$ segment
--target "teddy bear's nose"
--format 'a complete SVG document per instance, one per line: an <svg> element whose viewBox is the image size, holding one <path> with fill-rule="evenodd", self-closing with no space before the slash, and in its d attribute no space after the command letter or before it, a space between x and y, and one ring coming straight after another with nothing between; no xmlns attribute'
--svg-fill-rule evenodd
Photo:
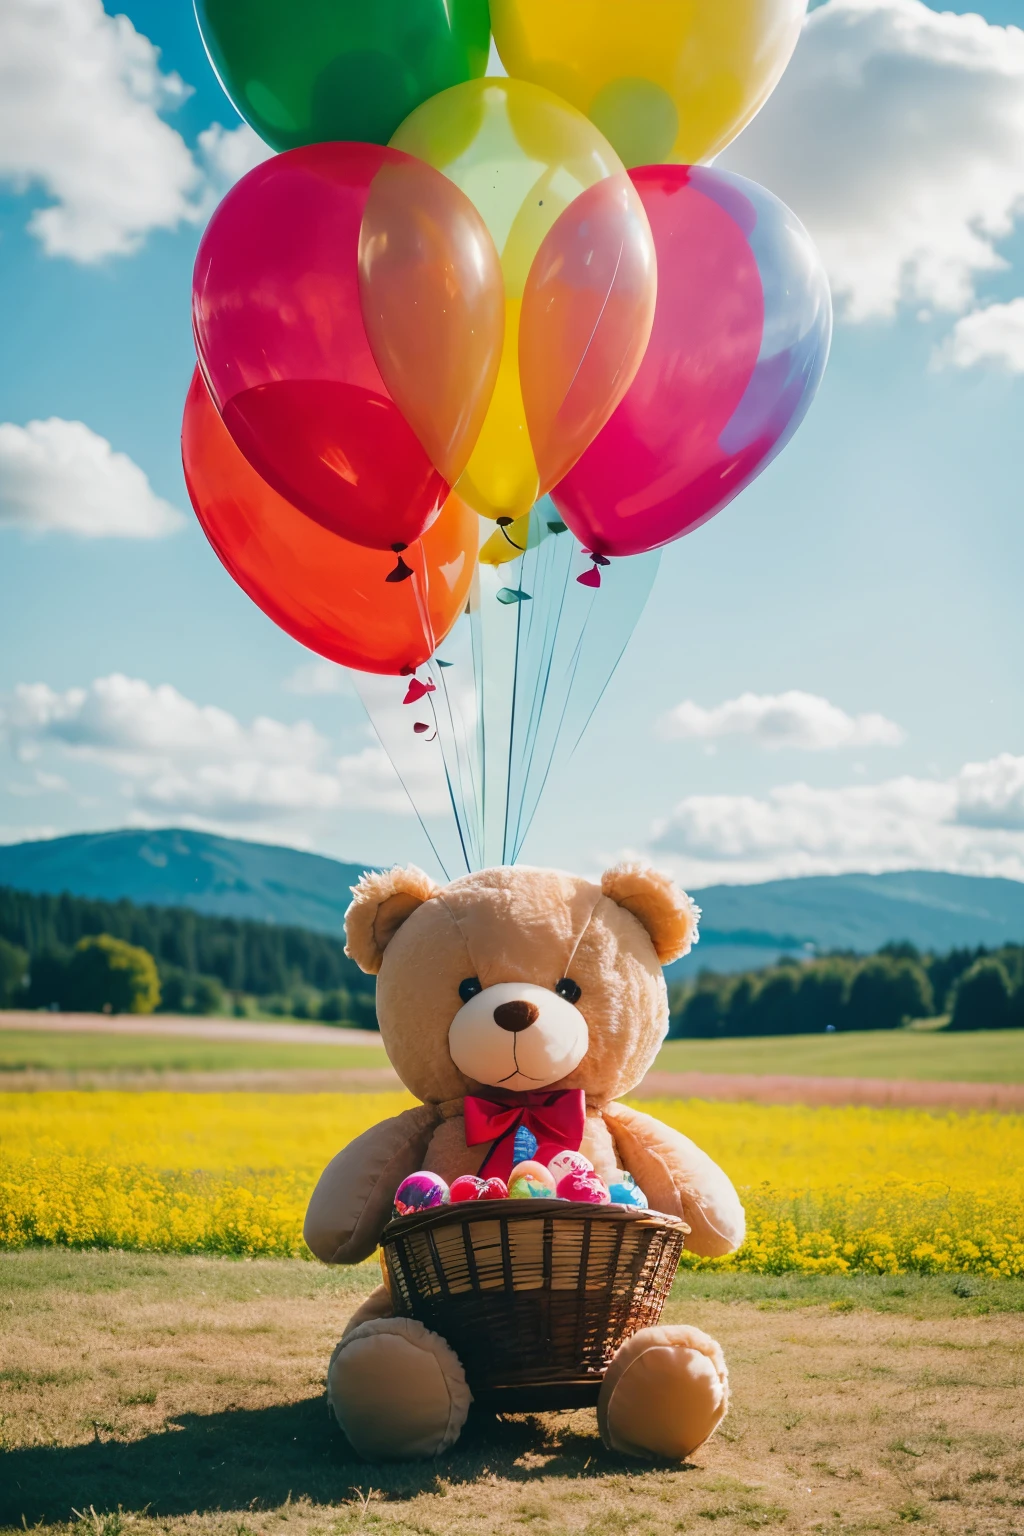
<svg viewBox="0 0 1024 1536"><path fill-rule="evenodd" d="M531 1026L539 1018L539 1009L534 1003L524 1000L515 1000L498 1005L493 1012L494 1019L499 1027L510 1032L519 1032Z"/></svg>

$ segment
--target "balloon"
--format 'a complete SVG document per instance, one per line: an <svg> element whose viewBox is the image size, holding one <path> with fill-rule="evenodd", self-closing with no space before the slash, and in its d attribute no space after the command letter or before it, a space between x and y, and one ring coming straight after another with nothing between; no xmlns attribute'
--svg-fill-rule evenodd
<svg viewBox="0 0 1024 1536"><path fill-rule="evenodd" d="M406 115L423 101L451 86L485 73L489 47L488 0L196 0L196 13L204 43L222 85L237 109L263 139L279 151L328 140L368 140L383 144Z"/></svg>
<svg viewBox="0 0 1024 1536"><path fill-rule="evenodd" d="M394 135L391 144L443 171L473 200L501 254L506 310L504 347L492 400L473 454L458 485L459 493L484 516L518 520L571 465L610 415L634 374L652 323L657 274L653 245L643 208L615 152L585 117L546 91L517 80L486 79L454 87L415 110Z"/></svg>
<svg viewBox="0 0 1024 1536"><path fill-rule="evenodd" d="M616 413L551 495L563 519L585 546L600 557L631 555L657 548L706 522L743 490L786 445L805 416L823 375L831 338L832 311L827 279L819 255L798 219L772 194L741 176L705 168L654 166L631 173L654 231L660 275L654 327L644 360Z"/></svg>
<svg viewBox="0 0 1024 1536"><path fill-rule="evenodd" d="M230 575L267 616L305 646L332 661L367 672L398 675L424 664L465 608L474 569L479 520L454 495L420 542L410 547L402 558L413 574L406 580L387 582L394 555L349 543L297 510L262 481L232 441L197 368L186 400L182 436L183 463L189 495L204 532Z"/></svg>
<svg viewBox="0 0 1024 1536"><path fill-rule="evenodd" d="M401 548L416 541L437 515L471 453L493 389L504 337L499 266L490 236L468 199L447 178L393 150L370 145L326 144L292 151L259 165L231 190L214 215L199 248L193 286L193 323L200 366L230 433L253 467L281 495L329 529L370 548Z"/></svg>
<svg viewBox="0 0 1024 1536"><path fill-rule="evenodd" d="M552 90L590 117L629 167L674 160L693 164L719 154L757 113L775 87L795 50L808 0L628 0L575 0L571 5L550 0L491 0L491 18L496 46L508 74Z"/></svg>

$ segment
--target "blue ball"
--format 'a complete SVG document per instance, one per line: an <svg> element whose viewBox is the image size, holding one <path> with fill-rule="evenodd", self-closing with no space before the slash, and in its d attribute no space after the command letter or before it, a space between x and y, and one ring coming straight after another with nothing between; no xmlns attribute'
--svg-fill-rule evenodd
<svg viewBox="0 0 1024 1536"><path fill-rule="evenodd" d="M621 1183L611 1184L609 1188L611 1203L644 1210L649 1208L647 1198L643 1192L631 1179L629 1184Z"/></svg>
<svg viewBox="0 0 1024 1536"><path fill-rule="evenodd" d="M515 1134L513 1148L513 1167L521 1163L533 1160L538 1148L538 1140L525 1125L519 1127Z"/></svg>

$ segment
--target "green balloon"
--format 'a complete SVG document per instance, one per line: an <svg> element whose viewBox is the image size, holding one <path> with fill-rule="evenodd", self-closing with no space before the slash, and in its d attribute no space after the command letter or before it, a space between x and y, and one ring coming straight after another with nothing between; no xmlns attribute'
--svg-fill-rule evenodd
<svg viewBox="0 0 1024 1536"><path fill-rule="evenodd" d="M270 146L281 151L318 142L340 140L386 143L408 114L438 92L486 73L490 40L489 0L194 0L203 41L223 87L240 114Z"/></svg>

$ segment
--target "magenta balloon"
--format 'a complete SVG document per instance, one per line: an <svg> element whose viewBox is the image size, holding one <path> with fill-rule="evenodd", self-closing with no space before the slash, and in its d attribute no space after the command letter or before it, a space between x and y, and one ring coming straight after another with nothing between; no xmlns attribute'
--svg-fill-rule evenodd
<svg viewBox="0 0 1024 1536"><path fill-rule="evenodd" d="M285 499L332 531L354 542L382 549L415 543L438 514L450 491L383 381L364 325L358 246L373 185L386 167L405 168L429 190L446 185L438 172L390 149L371 144L326 143L293 150L262 163L231 189L214 214L200 244L193 279L193 326L200 369L231 437L257 473Z"/></svg>
<svg viewBox="0 0 1024 1536"><path fill-rule="evenodd" d="M831 337L832 311L827 279L819 255L797 217L771 193L740 176L709 168L655 165L630 172L651 223L658 260L658 293L653 332L643 363L618 410L551 495L568 526L586 547L604 556L627 556L658 548L705 523L742 491L784 447L806 414L825 369Z"/></svg>

